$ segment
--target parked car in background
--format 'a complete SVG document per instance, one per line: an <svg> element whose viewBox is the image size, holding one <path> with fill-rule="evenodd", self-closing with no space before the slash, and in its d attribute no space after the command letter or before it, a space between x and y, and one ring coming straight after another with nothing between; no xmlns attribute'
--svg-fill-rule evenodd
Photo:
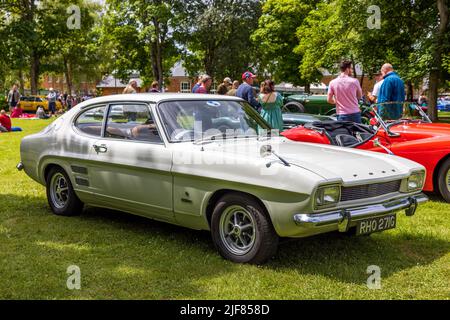
<svg viewBox="0 0 450 320"><path fill-rule="evenodd" d="M396 227L396 212L403 211L410 217L416 212L418 204L428 200L421 192L425 175L425 167L407 159L353 149L294 142L270 132L270 127L248 103L239 98L217 95L153 94L115 95L92 99L78 105L60 117L41 132L25 137L21 143L21 161L17 166L33 179L46 186L47 199L51 210L58 215L70 216L80 214L84 205L114 209L199 230L210 230L214 244L222 256L235 262L260 264L273 256L277 249L279 237L298 238L335 231L368 234Z"/></svg>
<svg viewBox="0 0 450 320"><path fill-rule="evenodd" d="M331 115L336 106L327 103L327 95L296 94L284 95L284 104L283 111L293 113L304 113L324 115Z"/></svg>
<svg viewBox="0 0 450 320"><path fill-rule="evenodd" d="M410 104L411 108L415 108L421 115L423 119L403 119L396 121L386 122L373 110L375 117L373 122L374 126L363 125L350 122L332 121L315 122L284 131L282 135L294 141L308 142L354 148L392 154L415 161L423 165L427 170L424 189L426 191L439 193L446 201L450 203L450 124L432 123L422 109L415 104Z"/></svg>
<svg viewBox="0 0 450 320"><path fill-rule="evenodd" d="M20 102L19 104L23 111L30 112L36 112L39 107L42 107L45 111L49 112L49 106L47 98L39 96L23 96L20 98ZM60 110L63 108L61 103L60 101L56 101L56 110Z"/></svg>
<svg viewBox="0 0 450 320"><path fill-rule="evenodd" d="M440 97L437 101L437 108L439 112L450 112L450 96L446 96L444 97Z"/></svg>
<svg viewBox="0 0 450 320"><path fill-rule="evenodd" d="M290 129L297 126L306 124L307 123L311 123L317 121L333 121L337 120L336 117L320 115L309 114L305 113L283 113L282 116L283 117L284 129Z"/></svg>

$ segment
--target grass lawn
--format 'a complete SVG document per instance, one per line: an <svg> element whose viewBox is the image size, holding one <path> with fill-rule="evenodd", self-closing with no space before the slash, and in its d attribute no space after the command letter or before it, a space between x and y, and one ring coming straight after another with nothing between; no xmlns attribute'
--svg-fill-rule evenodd
<svg viewBox="0 0 450 320"><path fill-rule="evenodd" d="M450 123L450 112L439 112L438 115L440 122L443 122Z"/></svg>
<svg viewBox="0 0 450 320"><path fill-rule="evenodd" d="M149 220L123 213L89 208L80 216L69 218L52 215L47 205L44 188L14 168L19 160L19 144L22 136L38 131L47 124L49 120L14 120L13 125L22 127L25 132L0 134L0 299L450 299L450 206L436 198L421 207L413 218L406 218L403 213L398 215L398 228L368 237L350 237L334 234L282 243L276 257L264 266L239 265L223 260L215 251L208 232L194 231ZM66 271L71 264L81 268L81 290L67 290L66 283L68 275ZM366 268L370 265L380 266L382 288L378 290L368 289Z"/></svg>

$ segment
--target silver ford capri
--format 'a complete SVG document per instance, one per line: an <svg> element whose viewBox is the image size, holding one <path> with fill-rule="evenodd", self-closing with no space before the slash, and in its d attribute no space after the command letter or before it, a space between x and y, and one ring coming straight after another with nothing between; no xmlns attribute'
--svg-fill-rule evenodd
<svg viewBox="0 0 450 320"><path fill-rule="evenodd" d="M403 211L408 216L413 216L419 204L428 200L421 192L424 182L425 168L412 161L394 156L352 149L290 141L271 128L250 105L238 98L212 95L188 94L135 94L100 97L81 103L60 117L39 133L25 137L21 143L21 161L17 166L30 177L45 186L50 209L57 215L68 216L80 214L84 205L113 209L199 230L209 230L218 252L225 258L235 262L261 264L276 253L280 237L298 238L336 231L362 235L397 227L396 213Z"/></svg>

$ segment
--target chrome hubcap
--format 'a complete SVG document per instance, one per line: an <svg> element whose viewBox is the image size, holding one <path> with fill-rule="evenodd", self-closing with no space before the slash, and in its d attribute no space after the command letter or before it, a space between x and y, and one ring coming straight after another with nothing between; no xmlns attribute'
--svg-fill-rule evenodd
<svg viewBox="0 0 450 320"><path fill-rule="evenodd" d="M220 220L220 230L219 230L221 239L229 251L237 255L243 255L249 252L252 248L254 244L256 235L256 224L251 214L243 207L237 205L228 207L223 213Z"/></svg>
<svg viewBox="0 0 450 320"><path fill-rule="evenodd" d="M65 207L69 198L69 193L68 184L66 179L62 174L58 173L54 175L53 176L50 183L50 193L52 202L56 208L60 209Z"/></svg>

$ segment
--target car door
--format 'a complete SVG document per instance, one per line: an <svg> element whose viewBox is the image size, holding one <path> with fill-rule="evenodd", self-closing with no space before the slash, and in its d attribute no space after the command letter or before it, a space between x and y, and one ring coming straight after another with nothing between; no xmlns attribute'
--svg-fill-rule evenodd
<svg viewBox="0 0 450 320"><path fill-rule="evenodd" d="M98 197L102 201L109 207L166 221L173 221L172 188L172 177L171 173L172 159L172 153L164 144L159 131L154 122L150 108L147 104L131 103L116 103L109 106L102 137L94 142L90 151L90 182Z"/></svg>
<svg viewBox="0 0 450 320"><path fill-rule="evenodd" d="M34 108L36 111L38 107L42 107L44 110L48 110L48 105L42 98L38 97L36 97L35 100L34 104Z"/></svg>
<svg viewBox="0 0 450 320"><path fill-rule="evenodd" d="M20 105L23 110L26 111L35 111L35 109L33 107L33 102L34 98L32 97L22 97L20 101Z"/></svg>

